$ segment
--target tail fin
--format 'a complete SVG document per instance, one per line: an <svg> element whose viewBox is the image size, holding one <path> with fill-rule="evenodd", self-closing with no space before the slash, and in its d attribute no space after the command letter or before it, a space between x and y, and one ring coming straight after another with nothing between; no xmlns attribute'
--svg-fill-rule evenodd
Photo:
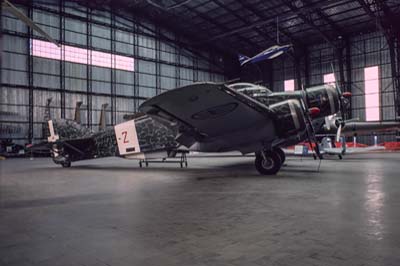
<svg viewBox="0 0 400 266"><path fill-rule="evenodd" d="M79 125L81 122L81 109L82 101L77 101L76 104L74 117L74 121L78 123Z"/></svg>
<svg viewBox="0 0 400 266"><path fill-rule="evenodd" d="M248 56L240 54L238 54L238 59L241 66L245 64L246 60L250 59L249 58Z"/></svg>
<svg viewBox="0 0 400 266"><path fill-rule="evenodd" d="M99 130L102 131L100 130L105 130L107 125L106 116L106 109L108 105L108 103L104 103L106 104L102 104L101 109L99 125Z"/></svg>

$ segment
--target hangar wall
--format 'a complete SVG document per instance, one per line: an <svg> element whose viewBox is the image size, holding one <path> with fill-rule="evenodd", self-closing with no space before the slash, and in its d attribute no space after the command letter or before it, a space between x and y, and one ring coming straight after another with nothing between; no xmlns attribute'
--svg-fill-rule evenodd
<svg viewBox="0 0 400 266"><path fill-rule="evenodd" d="M383 34L379 32L373 32L356 36L349 38L348 46L350 53L346 56L346 47L343 51L344 83L340 83L342 87L352 92L351 109L351 117L360 119L360 121L365 121L365 104L364 75L364 68L374 66L379 66L380 109L381 120L388 121L396 119L395 114L395 92L392 77L389 47ZM323 76L332 72L331 62L334 62L335 77L340 81L339 68L339 63L334 53L334 49L327 43L307 47L306 51L300 51L303 55L300 59L299 67L302 86L310 86L323 84ZM295 79L295 88L299 90L296 73L296 68L293 59L286 55L273 61L272 74L273 80L272 85L274 91L284 91L284 80ZM392 134L380 134L379 141L394 141L396 136ZM364 137L359 139L362 142L367 144L372 142L372 137Z"/></svg>
<svg viewBox="0 0 400 266"><path fill-rule="evenodd" d="M82 123L96 130L100 117L101 104L108 103L107 121L109 125L123 122L123 115L137 111L138 106L146 99L167 90L197 81L225 81L224 72L219 67L211 63L214 55L205 51L192 51L176 45L182 38L157 26L137 19L129 15L117 15L110 12L89 9L72 2L59 2L50 0L46 3L33 1L32 8L17 6L22 10L55 39L65 45L88 50L88 58L96 56L93 51L125 57L134 58L134 70L121 70L115 67L116 62L111 62L112 67L102 67L91 64L85 64L32 56L32 40L44 40L41 36L31 30L24 24L8 13L2 12L3 44L2 87L0 94L1 127L0 139L12 138L19 144L28 143L32 139L36 142L43 138L42 126L44 121L45 105L48 98L52 98L51 113L54 118L73 118L76 101L82 101Z"/></svg>

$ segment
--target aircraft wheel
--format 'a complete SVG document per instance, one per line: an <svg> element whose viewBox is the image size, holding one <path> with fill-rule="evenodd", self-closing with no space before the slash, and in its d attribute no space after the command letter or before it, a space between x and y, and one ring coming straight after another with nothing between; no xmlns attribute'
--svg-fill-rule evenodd
<svg viewBox="0 0 400 266"><path fill-rule="evenodd" d="M66 162L62 162L61 165L63 168L67 168L71 167L71 161L64 161Z"/></svg>
<svg viewBox="0 0 400 266"><path fill-rule="evenodd" d="M285 161L286 159L286 156L284 152L281 148L276 148L273 150L277 153L281 160L281 162L282 166Z"/></svg>
<svg viewBox="0 0 400 266"><path fill-rule="evenodd" d="M281 160L277 152L265 151L264 152L264 157L261 152L256 154L255 162L255 166L257 170L260 174L267 175L274 175L280 170L281 164Z"/></svg>

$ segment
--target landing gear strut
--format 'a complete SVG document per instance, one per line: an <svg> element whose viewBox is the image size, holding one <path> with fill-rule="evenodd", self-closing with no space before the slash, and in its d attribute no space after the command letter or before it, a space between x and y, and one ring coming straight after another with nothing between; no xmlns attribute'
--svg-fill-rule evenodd
<svg viewBox="0 0 400 266"><path fill-rule="evenodd" d="M255 166L257 170L260 174L267 175L274 175L280 170L282 163L281 158L278 153L278 152L274 150L272 151L264 151L266 150L256 153Z"/></svg>
<svg viewBox="0 0 400 266"><path fill-rule="evenodd" d="M285 161L286 157L284 152L281 148L277 147L278 148L274 148L274 152L276 152L280 158L281 162L281 165L283 165Z"/></svg>

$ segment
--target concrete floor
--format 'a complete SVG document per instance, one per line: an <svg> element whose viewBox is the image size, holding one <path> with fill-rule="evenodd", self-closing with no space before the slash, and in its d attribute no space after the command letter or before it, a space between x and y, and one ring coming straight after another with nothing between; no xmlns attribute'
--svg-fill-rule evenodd
<svg viewBox="0 0 400 266"><path fill-rule="evenodd" d="M189 159L189 168L181 169L174 165L155 165L147 169L139 169L136 162L113 158L75 163L71 169L64 169L54 164L48 159L11 159L0 162L0 265L114 265L163 265L247 265L386 265L400 265L400 153L360 155L342 160L324 160L319 173L315 171L319 163L310 159L289 158L287 166L275 177L260 177L253 168L253 158L205 158Z"/></svg>

